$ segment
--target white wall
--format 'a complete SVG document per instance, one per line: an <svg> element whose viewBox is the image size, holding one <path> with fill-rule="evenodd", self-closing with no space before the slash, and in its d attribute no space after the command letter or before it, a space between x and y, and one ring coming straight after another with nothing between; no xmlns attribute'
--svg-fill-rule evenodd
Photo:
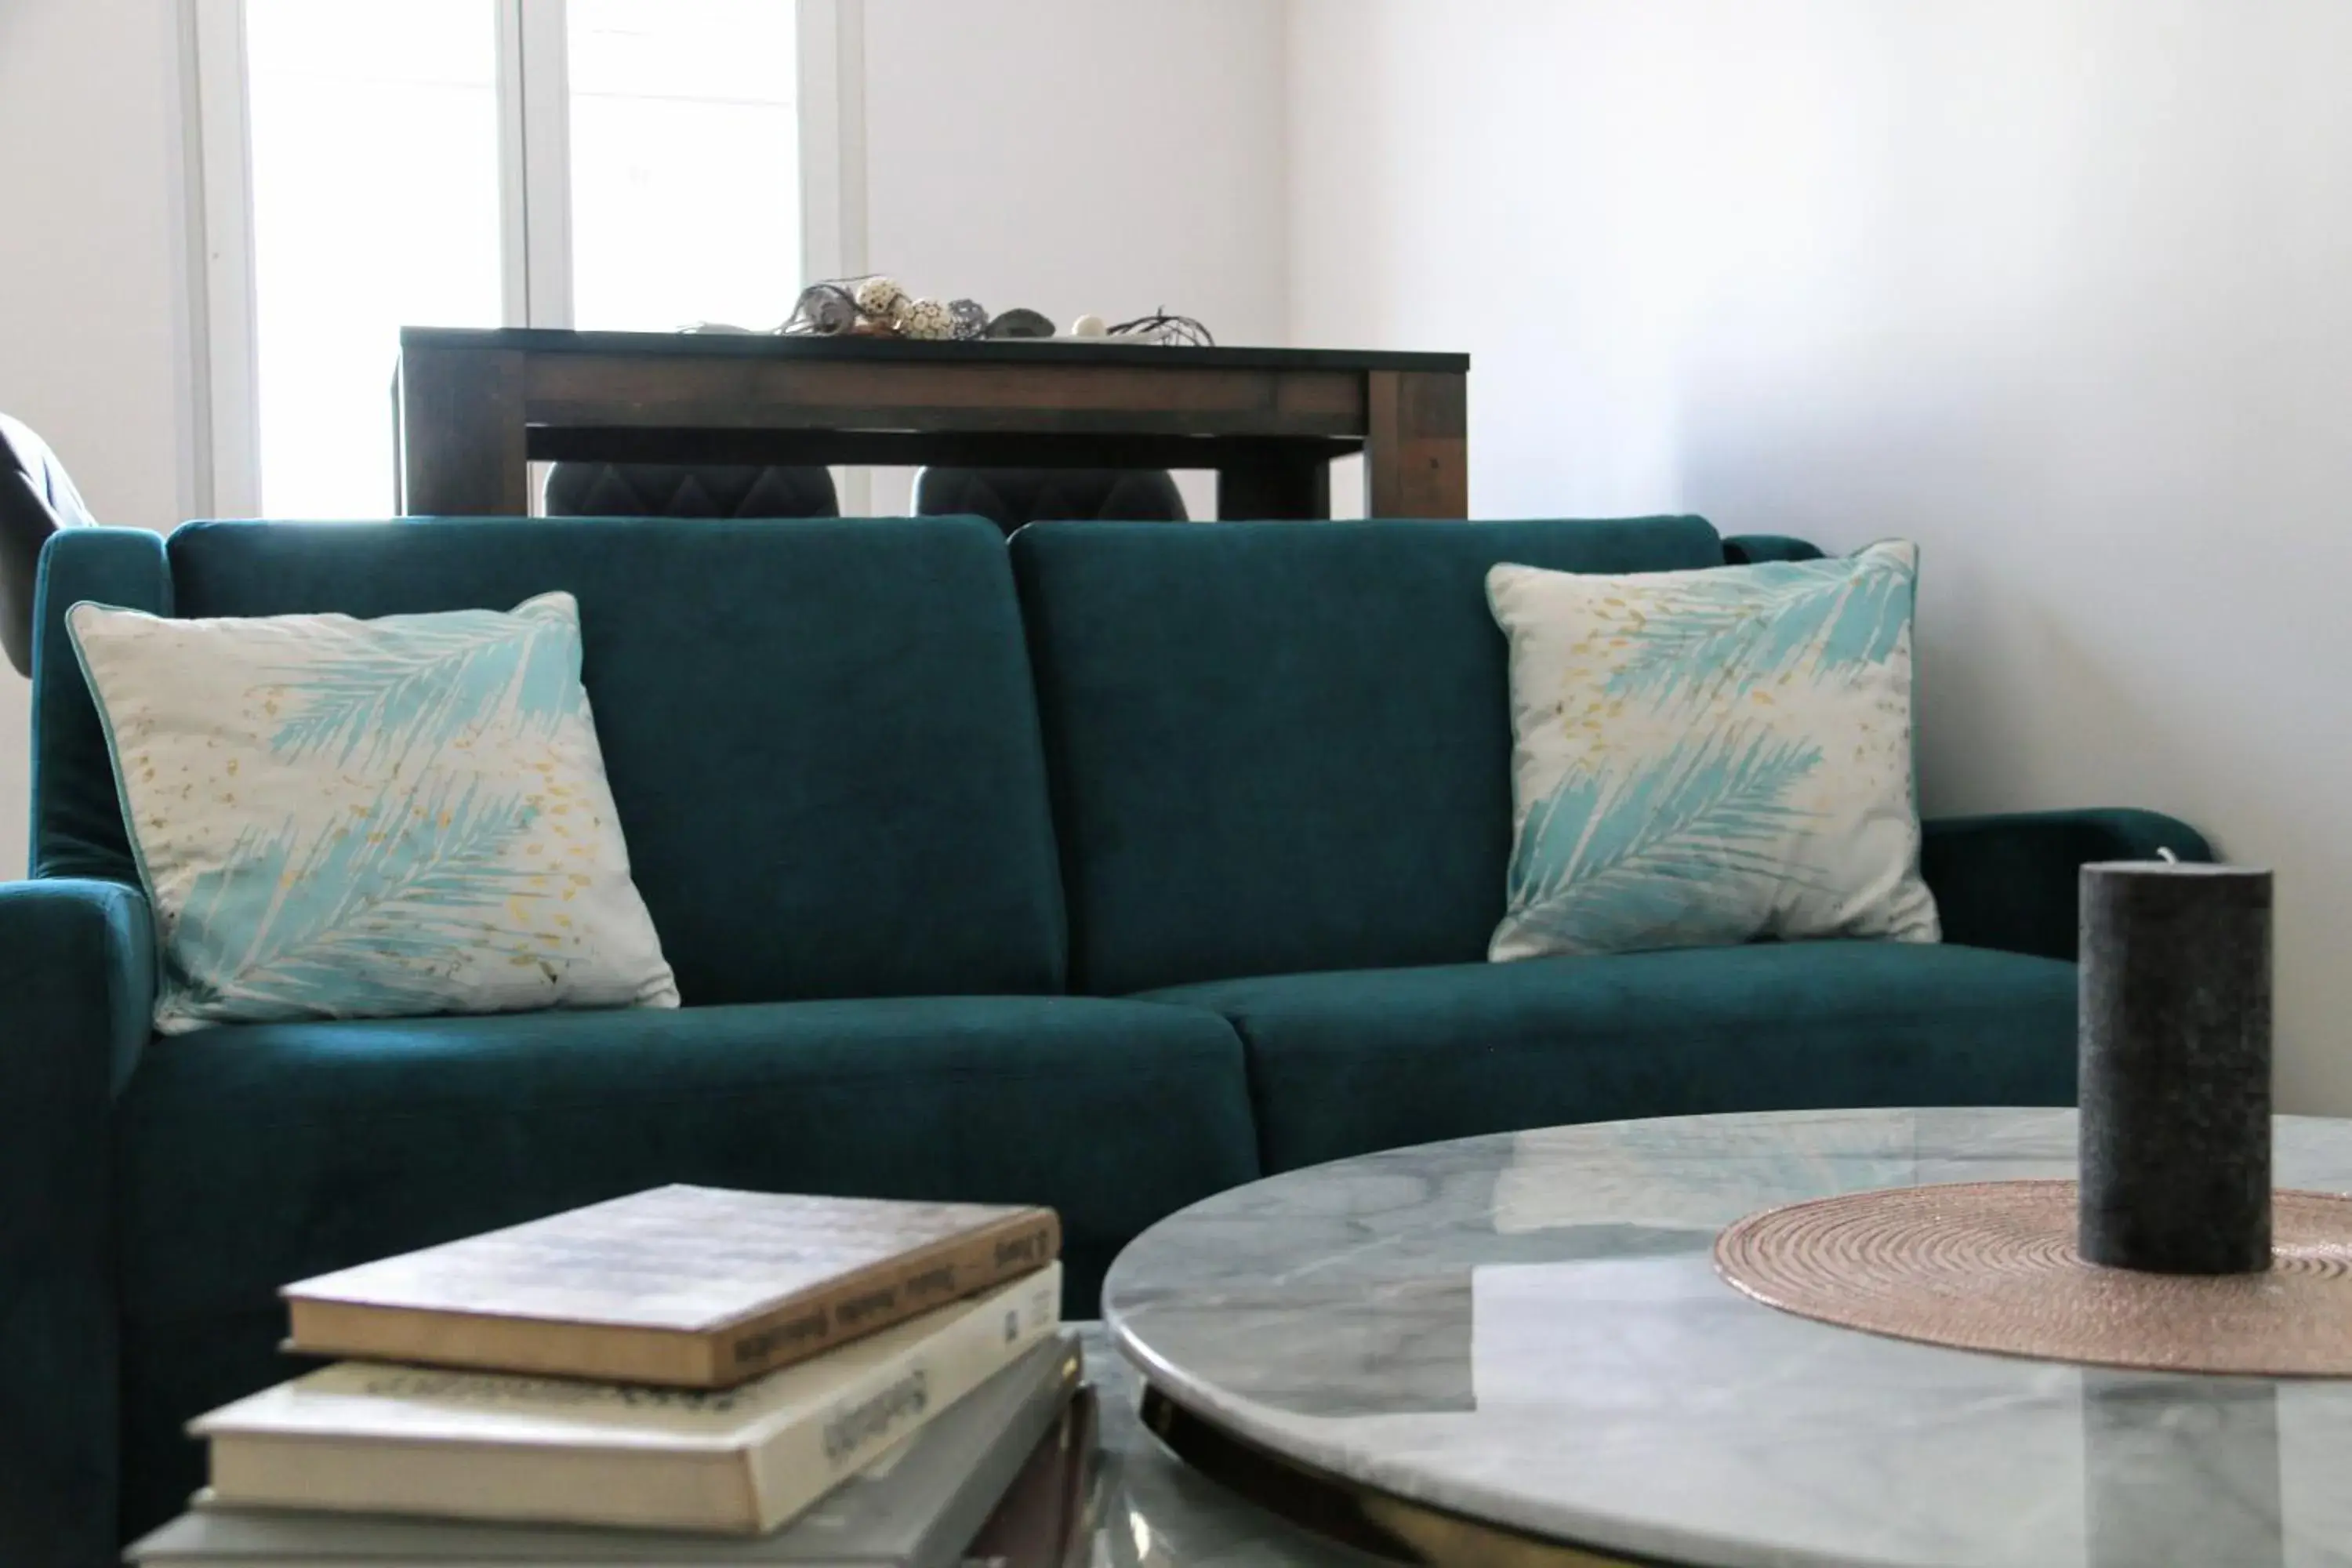
<svg viewBox="0 0 2352 1568"><path fill-rule="evenodd" d="M2278 868L2281 1094L2289 1109L2352 1112L2352 971L2337 950L2352 921L2352 703L2344 676L2352 658L2352 8L2336 0L1981 0L1935 5L1848 0L1297 0L1292 19L1293 328L1298 341L1472 351L1472 507L1481 516L1698 510L1729 531L1793 531L1838 548L1895 533L1923 542L1922 785L1931 813L2126 802L2166 808L2206 827L2230 857Z"/></svg>
<svg viewBox="0 0 2352 1568"><path fill-rule="evenodd" d="M1028 305L1063 324L1089 310L1114 321L1163 308L1203 320L1225 343L1282 342L1286 311L1285 8L1277 0L866 0L867 258L919 293L977 298L993 310ZM875 494L878 510L904 504L904 474ZM1200 507L1208 489L1188 485L1190 504Z"/></svg>
<svg viewBox="0 0 2352 1568"><path fill-rule="evenodd" d="M171 0L0 0L0 190L7 193L7 216L0 222L0 408L25 420L54 446L94 510L105 522L168 528L189 510L193 468L184 383L186 371L176 16ZM27 683L0 664L0 880L23 873L28 785Z"/></svg>
<svg viewBox="0 0 2352 1568"><path fill-rule="evenodd" d="M1063 321L1089 310L1115 321L1164 306L1202 318L1232 342L1280 342L1286 313L1283 5L1261 0L865 0L869 262L920 292L975 296L994 310L1026 304Z"/></svg>

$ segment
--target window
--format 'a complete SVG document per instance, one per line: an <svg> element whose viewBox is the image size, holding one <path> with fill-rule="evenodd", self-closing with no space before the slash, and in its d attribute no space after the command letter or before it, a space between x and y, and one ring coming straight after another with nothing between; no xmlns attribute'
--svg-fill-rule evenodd
<svg viewBox="0 0 2352 1568"><path fill-rule="evenodd" d="M391 374L401 325L498 326L501 314L501 241L497 42L484 0L246 0L255 355L261 507L268 516L323 518L389 515L392 509Z"/></svg>
<svg viewBox="0 0 2352 1568"><path fill-rule="evenodd" d="M798 6L785 0L188 0L195 8L204 167L215 510L309 518L382 517L395 511L390 387L400 327L521 324L661 331L704 321L767 328L787 316L803 278Z"/></svg>

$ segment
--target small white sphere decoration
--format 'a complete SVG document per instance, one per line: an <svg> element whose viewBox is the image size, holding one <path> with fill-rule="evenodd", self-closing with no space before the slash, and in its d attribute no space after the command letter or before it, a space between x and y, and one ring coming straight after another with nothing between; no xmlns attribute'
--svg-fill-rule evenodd
<svg viewBox="0 0 2352 1568"><path fill-rule="evenodd" d="M880 321L891 321L908 298L905 290L896 280L886 276L877 276L863 279L856 286L854 297L858 310L866 317Z"/></svg>
<svg viewBox="0 0 2352 1568"><path fill-rule="evenodd" d="M919 299L905 303L900 309L896 321L899 331L907 338L924 340L946 340L953 335L953 319L947 306L937 300Z"/></svg>
<svg viewBox="0 0 2352 1568"><path fill-rule="evenodd" d="M1071 335L1078 337L1099 337L1107 335L1108 324L1101 316L1091 313L1079 315L1072 323L1069 330Z"/></svg>

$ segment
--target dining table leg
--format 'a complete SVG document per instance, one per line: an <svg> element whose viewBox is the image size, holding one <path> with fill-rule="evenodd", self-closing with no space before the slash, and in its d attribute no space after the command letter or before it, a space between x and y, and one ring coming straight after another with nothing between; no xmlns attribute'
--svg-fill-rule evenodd
<svg viewBox="0 0 2352 1568"><path fill-rule="evenodd" d="M1367 430L1365 447L1367 515L1377 518L1465 519L1468 515L1466 443L1466 376L1444 372L1373 371L1367 373Z"/></svg>
<svg viewBox="0 0 2352 1568"><path fill-rule="evenodd" d="M399 512L408 516L526 515L529 510L528 462L522 399L523 355L514 352L459 352L405 348L398 370Z"/></svg>

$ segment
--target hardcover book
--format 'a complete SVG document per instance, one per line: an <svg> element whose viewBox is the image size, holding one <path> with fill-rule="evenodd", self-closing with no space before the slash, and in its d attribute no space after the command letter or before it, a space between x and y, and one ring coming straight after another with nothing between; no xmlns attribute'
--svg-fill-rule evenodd
<svg viewBox="0 0 2352 1568"><path fill-rule="evenodd" d="M1059 1451L1082 1368L1076 1341L1052 1336L870 1464L782 1530L752 1539L578 1527L492 1523L233 1507L205 1493L195 1509L137 1542L126 1555L143 1568L719 1568L722 1565L775 1564L796 1568L954 1568L984 1522L1002 1513L1041 1455Z"/></svg>
<svg viewBox="0 0 2352 1568"><path fill-rule="evenodd" d="M1099 1474L1097 1406L1095 1389L1082 1386L1006 1489L993 1512L965 1551L963 1568L1088 1568L1094 1532L1089 1493Z"/></svg>
<svg viewBox="0 0 2352 1568"><path fill-rule="evenodd" d="M1048 1336L1057 1322L1062 1268L1057 1265L860 1340L826 1355L726 1391L690 1391L354 1363L335 1364L197 1418L190 1431L211 1441L211 1488L218 1501L236 1505L751 1533L776 1529Z"/></svg>
<svg viewBox="0 0 2352 1568"><path fill-rule="evenodd" d="M1059 1256L1059 1219L1047 1208L767 1194L675 1184L301 1281L283 1289L291 1321L290 1351L323 1357L455 1366L691 1388L729 1387L1041 1268Z"/></svg>

